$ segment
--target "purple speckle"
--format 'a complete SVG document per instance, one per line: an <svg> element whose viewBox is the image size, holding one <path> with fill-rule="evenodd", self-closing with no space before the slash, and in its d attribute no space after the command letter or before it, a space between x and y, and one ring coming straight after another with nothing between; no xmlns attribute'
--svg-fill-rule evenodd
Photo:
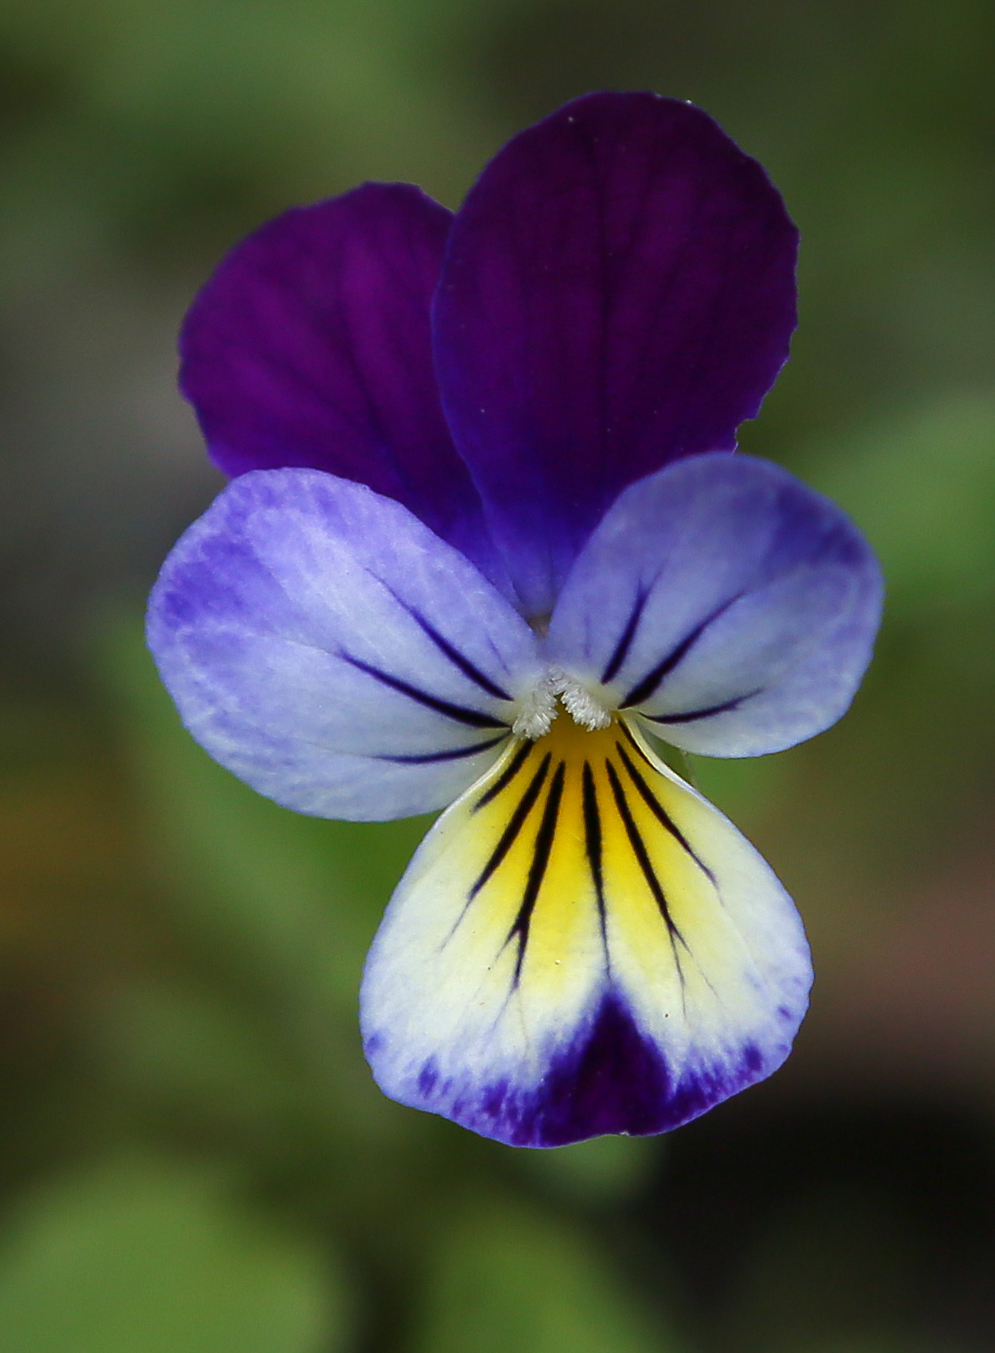
<svg viewBox="0 0 995 1353"><path fill-rule="evenodd" d="M754 1044L748 1044L744 1047L743 1054L743 1065L748 1072L755 1073L759 1072L763 1065L763 1056L759 1048Z"/></svg>
<svg viewBox="0 0 995 1353"><path fill-rule="evenodd" d="M421 1094L428 1098L432 1095L438 1082L439 1076L438 1068L434 1059L430 1059L422 1068L418 1078L418 1088Z"/></svg>

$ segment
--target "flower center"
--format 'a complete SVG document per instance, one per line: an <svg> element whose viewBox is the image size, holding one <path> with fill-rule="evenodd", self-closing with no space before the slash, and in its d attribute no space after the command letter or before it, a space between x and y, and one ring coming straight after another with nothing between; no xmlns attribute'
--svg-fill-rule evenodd
<svg viewBox="0 0 995 1353"><path fill-rule="evenodd" d="M558 713L558 702L562 704L578 725L590 731L607 728L611 723L611 714L584 685L555 666L549 666L529 693L513 726L513 731L517 736L534 740L546 735Z"/></svg>

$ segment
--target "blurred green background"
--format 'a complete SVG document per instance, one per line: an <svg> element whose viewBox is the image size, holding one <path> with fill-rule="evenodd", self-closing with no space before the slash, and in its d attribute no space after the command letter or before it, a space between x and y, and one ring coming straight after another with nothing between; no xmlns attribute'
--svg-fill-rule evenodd
<svg viewBox="0 0 995 1353"><path fill-rule="evenodd" d="M995 12L978 0L0 0L0 657L0 1351L15 1353L975 1353L995 1347ZM141 600L168 545L220 487L174 387L174 334L186 304L221 252L270 213L375 178L414 180L454 206L485 159L514 131L579 92L649 87L702 105L767 166L802 229L801 322L792 360L743 445L786 464L844 503L878 546L891 584L888 614L874 667L848 719L812 744L756 763L697 763L701 783L765 852L799 902L815 950L816 994L793 1058L778 1076L664 1140L609 1139L548 1153L514 1152L382 1100L360 1058L355 1001L364 949L424 822L358 827L299 819L264 802L210 763L180 730L141 646Z"/></svg>

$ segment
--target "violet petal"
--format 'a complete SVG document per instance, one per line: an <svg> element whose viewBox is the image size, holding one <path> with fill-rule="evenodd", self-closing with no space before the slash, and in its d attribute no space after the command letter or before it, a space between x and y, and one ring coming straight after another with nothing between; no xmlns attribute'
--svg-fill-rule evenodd
<svg viewBox="0 0 995 1353"><path fill-rule="evenodd" d="M831 726L848 708L869 661L880 618L883 588L879 566L865 539L839 508L776 465L750 457L717 453L680 462L626 489L596 529L570 574L550 623L546 655L592 692L600 705L635 713L653 733L688 751L727 758L780 751Z"/></svg>
<svg viewBox="0 0 995 1353"><path fill-rule="evenodd" d="M796 317L794 273L797 234L761 166L740 151L707 114L684 103L644 93L586 95L514 138L485 169L453 222L435 308L436 363L449 425L486 504L489 521L528 615L547 614L576 552L607 508L624 486L682 456L734 447L738 423L754 415L785 360Z"/></svg>
<svg viewBox="0 0 995 1353"><path fill-rule="evenodd" d="M429 311L452 214L414 187L406 184L368 184L341 197L284 213L249 237L226 257L193 303L181 336L181 387L197 411L213 460L233 477L253 469L311 466L364 484L403 503L438 534L490 569L493 557L478 498L465 467L455 451L440 405L430 350Z"/></svg>
<svg viewBox="0 0 995 1353"><path fill-rule="evenodd" d="M447 804L488 768L507 743L519 702L537 678L536 639L526 623L461 553L439 539L403 506L353 482L313 470L290 469L252 472L235 480L173 548L150 597L147 640L186 728L214 758L264 795L298 812L357 820L381 820L433 811Z"/></svg>

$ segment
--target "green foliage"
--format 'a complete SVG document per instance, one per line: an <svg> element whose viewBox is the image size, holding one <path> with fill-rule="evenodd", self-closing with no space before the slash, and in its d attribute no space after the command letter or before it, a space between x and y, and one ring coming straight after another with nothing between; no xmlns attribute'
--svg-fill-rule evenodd
<svg viewBox="0 0 995 1353"><path fill-rule="evenodd" d="M98 660L120 703L122 746L132 770L160 904L159 924L187 954L158 976L144 975L113 988L95 1007L91 1025L109 1072L137 1095L167 1110L208 1117L218 1128L260 1134L274 1144L324 1137L327 1151L371 1149L384 1132L390 1136L399 1117L373 1087L359 1048L356 1009L363 960L383 908L425 826L423 822L359 825L302 818L263 799L209 759L183 730L143 643L140 627L130 618L107 625Z"/></svg>
<svg viewBox="0 0 995 1353"><path fill-rule="evenodd" d="M867 533L880 556L889 586L888 610L895 622L923 625L949 613L967 614L992 603L995 591L995 394L978 392L946 397L899 413L848 439L844 448L824 448L812 456L810 479L851 513Z"/></svg>
<svg viewBox="0 0 995 1353"><path fill-rule="evenodd" d="M421 1334L414 1343L414 1353L670 1353L678 1347L635 1305L632 1295L579 1233L539 1213L483 1201L471 1210L464 1209L444 1231L427 1285Z"/></svg>
<svg viewBox="0 0 995 1353"><path fill-rule="evenodd" d="M595 1204L631 1199L638 1194L659 1161L661 1143L655 1139L615 1136L605 1136L553 1150L521 1153L522 1167L548 1192L561 1198Z"/></svg>
<svg viewBox="0 0 995 1353"><path fill-rule="evenodd" d="M200 1169L155 1159L123 1158L53 1181L20 1204L0 1248L0 1327L5 1346L16 1353L332 1353L347 1346L349 1322L343 1280L327 1254L229 1197L223 1181Z"/></svg>

